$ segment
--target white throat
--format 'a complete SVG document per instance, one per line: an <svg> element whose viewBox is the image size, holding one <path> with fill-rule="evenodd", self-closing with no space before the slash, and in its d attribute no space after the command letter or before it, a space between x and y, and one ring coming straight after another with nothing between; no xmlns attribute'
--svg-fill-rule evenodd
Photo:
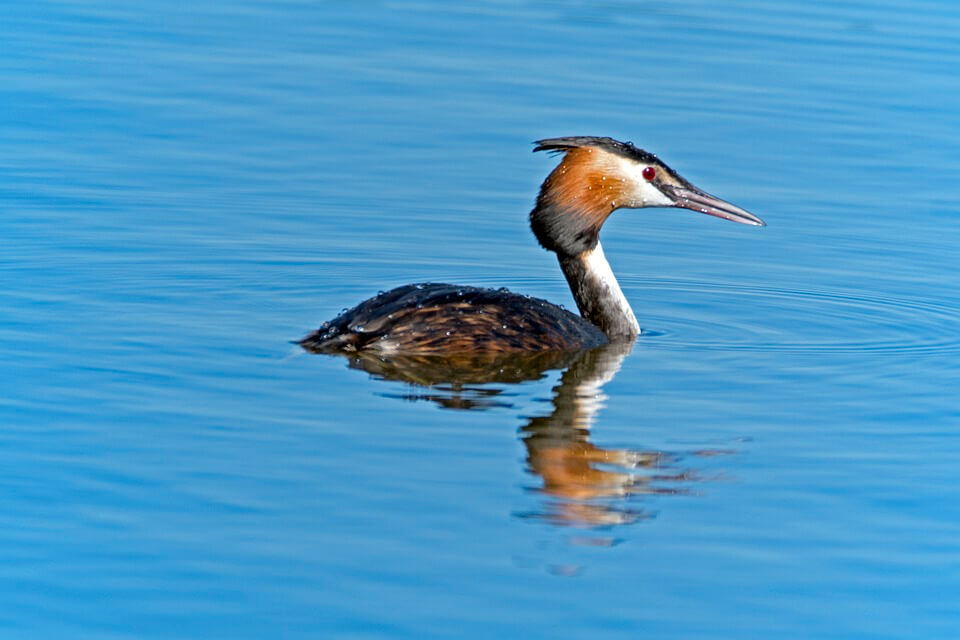
<svg viewBox="0 0 960 640"><path fill-rule="evenodd" d="M595 247L576 256L560 258L561 266L582 316L602 330L610 337L634 337L640 333L640 326L606 259L601 245L598 241Z"/></svg>

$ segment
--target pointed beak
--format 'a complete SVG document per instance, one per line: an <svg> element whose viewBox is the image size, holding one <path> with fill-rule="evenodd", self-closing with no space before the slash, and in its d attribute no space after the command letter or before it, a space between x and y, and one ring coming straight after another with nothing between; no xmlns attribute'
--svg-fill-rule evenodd
<svg viewBox="0 0 960 640"><path fill-rule="evenodd" d="M757 226L766 226L764 221L758 217L739 207L702 191L691 185L683 186L676 186L668 184L661 184L660 189L674 201L674 206L688 209L739 223Z"/></svg>

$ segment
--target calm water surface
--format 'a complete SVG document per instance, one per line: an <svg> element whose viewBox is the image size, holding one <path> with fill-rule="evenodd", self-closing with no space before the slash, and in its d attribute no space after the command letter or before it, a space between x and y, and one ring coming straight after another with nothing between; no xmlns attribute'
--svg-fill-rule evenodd
<svg viewBox="0 0 960 640"><path fill-rule="evenodd" d="M955 638L960 636L960 297L957 268L960 143L960 8L953 2L574 2L213 2L191 4L90 2L7 3L0 11L0 382L0 636L14 638L291 637L388 637ZM529 153L532 139L565 135L612 135L654 151L695 183L758 214L770 224L762 230L673 210L619 211L604 229L604 247L646 331L630 349L604 350L568 362L511 364L515 377L444 384L435 362L403 375L302 352L289 342L378 289L427 280L504 287L572 305L554 258L536 247L525 218L552 159Z"/></svg>

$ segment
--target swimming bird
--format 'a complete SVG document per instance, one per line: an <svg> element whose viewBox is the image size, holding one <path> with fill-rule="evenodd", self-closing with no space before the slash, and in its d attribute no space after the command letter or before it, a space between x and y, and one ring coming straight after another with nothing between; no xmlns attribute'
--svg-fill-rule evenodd
<svg viewBox="0 0 960 640"><path fill-rule="evenodd" d="M763 220L739 207L700 190L651 153L608 137L579 136L537 140L534 150L562 154L562 160L543 182L530 217L531 228L541 247L556 254L581 316L544 300L497 289L430 283L405 285L376 295L339 315L299 341L306 350L324 353L409 353L432 354L523 352L593 348L615 340L636 338L641 328L605 257L598 235L605 221L616 210L626 208L665 207L683 208L744 224L764 226Z"/></svg>

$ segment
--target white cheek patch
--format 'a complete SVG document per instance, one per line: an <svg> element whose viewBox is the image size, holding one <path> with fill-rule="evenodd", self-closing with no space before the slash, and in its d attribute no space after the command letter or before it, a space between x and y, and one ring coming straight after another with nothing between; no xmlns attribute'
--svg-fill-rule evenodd
<svg viewBox="0 0 960 640"><path fill-rule="evenodd" d="M662 206L674 206L674 201L665 195L650 182L640 177L641 182L639 186L640 198L644 206L651 207Z"/></svg>
<svg viewBox="0 0 960 640"><path fill-rule="evenodd" d="M639 164L623 158L617 158L620 164L618 168L621 176L624 176L624 180L630 183L629 198L632 207L647 207L674 206L674 201L668 198L649 181L643 178L642 172L647 165Z"/></svg>

